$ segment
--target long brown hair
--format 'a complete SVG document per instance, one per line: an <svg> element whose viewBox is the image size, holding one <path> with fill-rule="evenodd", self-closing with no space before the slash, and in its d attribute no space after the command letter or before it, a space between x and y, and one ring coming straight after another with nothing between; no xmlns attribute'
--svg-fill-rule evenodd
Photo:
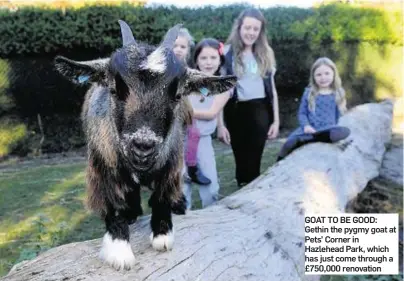
<svg viewBox="0 0 404 281"><path fill-rule="evenodd" d="M269 45L266 34L266 20L261 11L255 8L248 8L240 13L234 22L231 33L227 39L226 43L231 45L231 48L233 48L234 56L235 68L234 70L237 76L241 76L244 71L244 65L242 61L242 52L244 48L244 44L240 35L240 29L243 23L245 17L249 17L257 19L261 22L261 28L260 33L256 41L253 46L253 53L258 65L260 73L263 78L267 72L275 68L276 64L275 58L273 50Z"/></svg>
<svg viewBox="0 0 404 281"><path fill-rule="evenodd" d="M346 110L346 97L344 89L343 90L341 79L336 66L334 62L330 59L326 57L319 57L314 63L311 68L309 84L310 86L310 91L308 96L309 106L310 111L315 112L315 99L318 94L319 96L319 88L315 81L314 73L316 69L323 65L330 67L334 73L334 77L333 81L330 86L336 96L336 101L339 111L342 115Z"/></svg>
<svg viewBox="0 0 404 281"><path fill-rule="evenodd" d="M220 42L217 40L213 38L205 38L198 42L198 43L195 48L193 58L193 64L196 69L199 69L197 65L197 60L199 55L204 48L209 47L217 50L219 54L220 62L219 68L215 71L214 75L219 76L221 75L220 70L221 72L221 67L224 65L225 59L224 55L220 53Z"/></svg>

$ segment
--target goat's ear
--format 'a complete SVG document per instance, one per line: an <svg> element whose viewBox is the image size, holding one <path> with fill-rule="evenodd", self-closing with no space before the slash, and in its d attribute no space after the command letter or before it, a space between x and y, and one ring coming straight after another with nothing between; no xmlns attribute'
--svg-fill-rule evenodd
<svg viewBox="0 0 404 281"><path fill-rule="evenodd" d="M105 59L101 59L89 61L82 61L82 62L71 60L62 56L57 56L54 61L55 66L58 71L67 78L75 83L81 84L88 82L100 82L105 79L106 75L106 71L109 63L109 58Z"/></svg>
<svg viewBox="0 0 404 281"><path fill-rule="evenodd" d="M209 90L209 94L212 95L219 94L229 90L235 86L237 81L237 77L233 75L229 76L210 76L203 73L199 71L190 69L188 68L184 79L180 89L181 95L187 95L193 92L198 91L202 88L206 88Z"/></svg>

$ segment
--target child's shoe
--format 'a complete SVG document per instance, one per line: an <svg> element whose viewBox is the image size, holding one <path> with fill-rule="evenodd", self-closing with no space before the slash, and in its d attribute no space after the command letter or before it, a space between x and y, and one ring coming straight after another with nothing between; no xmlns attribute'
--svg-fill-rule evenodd
<svg viewBox="0 0 404 281"><path fill-rule="evenodd" d="M313 142L317 142L334 143L344 139L348 137L350 133L350 129L346 127L340 126L336 126L331 128L324 130L319 131L313 134Z"/></svg>
<svg viewBox="0 0 404 281"><path fill-rule="evenodd" d="M278 162L282 160L294 150L305 144L310 143L313 139L313 135L311 134L299 134L301 135L296 135L289 138L287 140L282 147L281 150L278 155L276 162Z"/></svg>
<svg viewBox="0 0 404 281"><path fill-rule="evenodd" d="M337 126L319 131L312 134L305 134L297 135L288 139L283 146L280 152L276 161L277 163L283 159L294 150L306 144L317 142L334 143L344 139L348 137L350 133L350 129L346 127L340 126Z"/></svg>
<svg viewBox="0 0 404 281"><path fill-rule="evenodd" d="M211 180L205 176L199 168L197 164L196 166L188 166L188 175L191 180L196 183L202 185L209 185L211 182Z"/></svg>

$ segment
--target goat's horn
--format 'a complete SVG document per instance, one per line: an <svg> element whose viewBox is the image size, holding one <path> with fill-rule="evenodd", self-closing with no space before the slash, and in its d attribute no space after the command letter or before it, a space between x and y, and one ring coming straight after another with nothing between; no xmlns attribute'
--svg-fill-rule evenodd
<svg viewBox="0 0 404 281"><path fill-rule="evenodd" d="M136 43L132 32L129 26L125 21L119 20L118 21L120 25L121 31L122 36L123 46L125 46Z"/></svg>
<svg viewBox="0 0 404 281"><path fill-rule="evenodd" d="M164 47L169 48L169 49L173 48L175 42L178 36L179 32L183 25L184 24L178 24L173 27L169 29L165 36L163 41L161 45Z"/></svg>

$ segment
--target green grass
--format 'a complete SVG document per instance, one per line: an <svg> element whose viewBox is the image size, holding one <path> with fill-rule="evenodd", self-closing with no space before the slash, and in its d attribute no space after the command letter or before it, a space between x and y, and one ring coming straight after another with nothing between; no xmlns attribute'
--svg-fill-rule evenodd
<svg viewBox="0 0 404 281"><path fill-rule="evenodd" d="M0 172L0 277L5 275L16 262L34 258L40 253L50 248L67 243L99 238L104 234L104 226L103 222L84 208L85 188L85 162L62 164L43 166L30 165L13 171ZM215 141L217 167L220 181L220 196L226 196L238 190L234 177L235 166L231 150L222 144ZM362 281L367 280L390 281L401 280L399 276L323 276L320 281ZM276 156L280 148L280 143L274 143L265 149L262 161L262 173L275 162ZM201 207L198 193L195 189L193 193L193 205L196 210ZM149 193L143 193L142 206L146 214L150 212L147 202ZM18 167L14 162L9 166Z"/></svg>
<svg viewBox="0 0 404 281"><path fill-rule="evenodd" d="M6 275L14 263L27 259L31 259L47 249L63 244L102 237L104 230L104 223L84 208L85 190L85 162L70 164L63 164L26 167L12 171L0 172L0 276ZM217 164L221 186L220 192L221 196L226 196L238 189L234 179L234 165L233 156L229 148L215 142L215 147L219 150L228 150L227 153L217 153ZM262 170L266 169L275 159L275 155L279 148L279 143L272 148L266 150L263 159ZM145 214L151 213L147 203L150 194L144 191L142 205ZM194 209L201 207L197 192L193 192ZM18 167L14 164L10 163L14 167Z"/></svg>
<svg viewBox="0 0 404 281"><path fill-rule="evenodd" d="M69 242L93 238L102 233L102 226L98 220L83 209L84 187L84 175L85 163L78 164L71 164L26 168L20 171L5 173L0 175L1 186L0 209L0 275L6 274L12 264L25 259L34 257L39 253L52 247Z"/></svg>

